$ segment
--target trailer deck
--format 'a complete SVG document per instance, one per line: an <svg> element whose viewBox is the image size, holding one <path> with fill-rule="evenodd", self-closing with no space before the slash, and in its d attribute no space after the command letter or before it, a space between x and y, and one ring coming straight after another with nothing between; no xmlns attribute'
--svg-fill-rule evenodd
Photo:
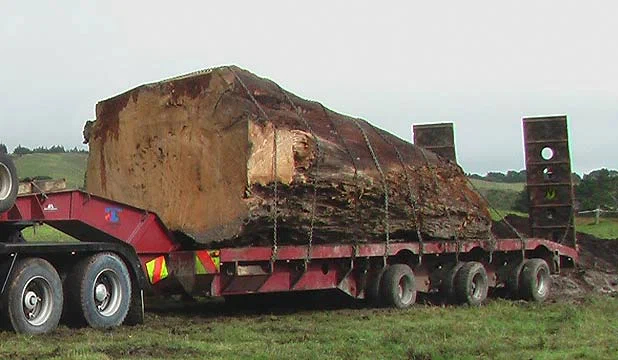
<svg viewBox="0 0 618 360"><path fill-rule="evenodd" d="M197 247L190 250L184 249L154 213L76 190L51 193L20 196L11 210L0 216L0 228L6 229L12 227L19 229L39 223L51 226L81 241L74 244L19 244L0 243L0 254L42 255L57 253L71 253L75 255L85 252L113 251L120 253L127 261L136 256L140 261L128 261L134 266L134 273L147 290L154 292L179 292L181 288L189 294L215 296L255 293L329 289L339 289L356 298L365 298L359 268L369 272L371 267L403 257L416 269L417 291L431 291L437 289L440 284L431 283L429 270L421 270L423 262L430 262L434 267L445 266L456 257L466 258L476 252L475 259L486 264L491 287L499 283L492 265L516 254L525 259L527 253L542 253L555 271L579 260L575 249L549 240L534 238L465 241L459 243L451 241L393 242L386 247L383 243L348 245L279 246L273 258L273 249L268 247L219 248Z"/></svg>

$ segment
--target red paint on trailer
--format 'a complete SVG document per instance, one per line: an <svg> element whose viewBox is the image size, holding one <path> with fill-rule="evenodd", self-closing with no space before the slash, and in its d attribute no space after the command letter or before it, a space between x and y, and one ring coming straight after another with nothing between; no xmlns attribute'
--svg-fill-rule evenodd
<svg viewBox="0 0 618 360"><path fill-rule="evenodd" d="M163 224L156 214L124 204L83 192L76 190L45 194L47 195L35 194L18 197L14 207L7 213L0 214L0 222L8 223L15 222L42 222L58 228L83 241L95 240L104 241L123 241L133 246L139 255L156 255L165 254L179 249L180 245L173 240L173 236ZM112 211L117 216L117 221L109 221Z"/></svg>
<svg viewBox="0 0 618 360"><path fill-rule="evenodd" d="M174 260L168 262L169 277L153 286L155 290L167 291L171 282L179 282L186 289L200 290L211 296L266 292L279 292L326 289L339 289L355 297L362 297L363 272L353 267L355 259L378 258L397 255L404 251L413 254L435 255L466 253L478 248L486 253L495 252L512 252L531 251L543 246L555 254L578 261L577 250L553 241L535 238L529 239L508 239L492 242L481 240L460 243L437 241L393 243L386 247L384 243L359 245L356 249L351 245L314 245L310 250L310 261L306 263L309 248L305 246L279 246L275 263L271 265L272 251L271 247L257 247L184 250L156 214L124 204L75 190L45 194L34 194L18 197L15 206L7 212L0 215L0 223L15 225L36 222L46 223L83 241L106 242L120 241L130 244L135 250L145 271L145 263L159 256ZM199 258L201 250L220 250L220 268L216 269L210 258L201 260L213 274L197 275L194 270L195 253ZM429 290L429 274L418 272L419 289Z"/></svg>
<svg viewBox="0 0 618 360"><path fill-rule="evenodd" d="M502 239L493 244L483 241L472 241L461 244L460 253L468 252L475 248L480 248L486 251L508 251L533 250L540 246L545 246L551 251L557 251L562 255L570 257L577 261L579 257L576 250L557 243L542 239ZM452 242L430 241L422 244L417 242L409 243L395 243L390 245L387 254L391 256L405 250L419 255L422 245L422 254L445 254L457 252L457 244ZM245 248L237 248L221 249L221 262L256 261L270 261L272 253L271 247L247 247ZM345 259L354 257L354 245L313 245L311 259ZM277 260L302 260L306 258L307 252L307 246L279 246L277 254ZM357 258L384 256L384 244L365 244L358 247Z"/></svg>

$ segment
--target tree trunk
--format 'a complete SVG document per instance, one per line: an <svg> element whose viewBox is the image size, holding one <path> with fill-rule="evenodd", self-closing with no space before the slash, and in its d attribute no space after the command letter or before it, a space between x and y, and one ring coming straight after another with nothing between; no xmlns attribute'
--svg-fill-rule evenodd
<svg viewBox="0 0 618 360"><path fill-rule="evenodd" d="M236 67L221 67L157 83L144 85L99 103L96 109L97 119L83 131L90 146L86 184L89 192L157 212L171 230L181 232L201 243L222 246L270 245L274 239L275 218L278 244L381 242L388 237L393 241L416 241L420 232L422 239L462 240L488 237L491 222L485 203L469 186L462 170L455 164L400 139L363 121L330 111L317 102L307 101L283 90L273 82Z"/></svg>

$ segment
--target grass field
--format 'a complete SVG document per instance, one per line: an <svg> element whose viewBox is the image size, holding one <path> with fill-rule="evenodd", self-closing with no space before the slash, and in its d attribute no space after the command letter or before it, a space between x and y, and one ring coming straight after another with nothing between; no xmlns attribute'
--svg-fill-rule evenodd
<svg viewBox="0 0 618 360"><path fill-rule="evenodd" d="M576 229L581 232L593 235L599 238L606 239L618 239L618 219L614 218L601 218L598 224L594 224L594 219L589 217L584 218L580 217L576 219Z"/></svg>
<svg viewBox="0 0 618 360"><path fill-rule="evenodd" d="M29 241L36 242L73 242L77 240L47 225L42 225L40 226L30 227L23 230L22 233L23 237Z"/></svg>
<svg viewBox="0 0 618 360"><path fill-rule="evenodd" d="M483 190L505 190L519 192L524 190L525 184L523 183L506 183L492 182L483 180L475 179L470 179L471 182L476 189L480 191Z"/></svg>
<svg viewBox="0 0 618 360"><path fill-rule="evenodd" d="M296 311L282 310L242 313L231 313L222 305L202 304L185 306L163 312L151 311L147 313L146 324L134 327L123 327L107 331L87 329L70 329L62 326L53 334L36 337L1 333L0 358L12 359L233 359L240 358L265 359L497 359L615 359L618 352L618 318L612 315L618 313L618 302L616 298L598 296L577 304L563 302L542 305L496 300L480 308L417 305L407 310L367 309L319 309Z"/></svg>
<svg viewBox="0 0 618 360"><path fill-rule="evenodd" d="M524 183L502 183L473 179L469 179L474 189L480 193L490 205L491 207L500 208L515 208L521 192L524 188Z"/></svg>
<svg viewBox="0 0 618 360"><path fill-rule="evenodd" d="M497 221L510 214L516 215L522 217L528 217L527 213L520 212L512 210L508 210L492 208L491 210L490 208L490 213L492 220Z"/></svg>
<svg viewBox="0 0 618 360"><path fill-rule="evenodd" d="M30 154L14 157L15 163L18 171L18 175L21 179L29 177L30 178L38 176L48 176L55 179L66 179L68 188L79 188L83 186L87 159L88 154L80 153L42 154Z"/></svg>
<svg viewBox="0 0 618 360"><path fill-rule="evenodd" d="M590 217L576 217L575 220L576 231L592 235L601 239L618 239L618 219L614 218L601 218L599 224L594 224L594 219ZM510 210L491 209L490 212L492 220L497 221L509 214L513 214L522 217L528 217L528 214Z"/></svg>

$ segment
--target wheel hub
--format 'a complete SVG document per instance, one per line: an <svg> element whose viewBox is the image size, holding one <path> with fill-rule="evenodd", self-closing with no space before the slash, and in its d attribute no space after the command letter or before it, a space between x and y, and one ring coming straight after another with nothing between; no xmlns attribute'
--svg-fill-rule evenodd
<svg viewBox="0 0 618 360"><path fill-rule="evenodd" d="M106 300L109 295L109 291L105 285L100 283L96 285L95 292L95 298L98 302L102 302Z"/></svg>
<svg viewBox="0 0 618 360"><path fill-rule="evenodd" d="M26 283L22 292L22 305L23 315L28 322L33 326L40 326L48 320L54 310L54 305L51 285L47 279L41 276L35 276Z"/></svg>
<svg viewBox="0 0 618 360"><path fill-rule="evenodd" d="M34 310L41 299L40 299L34 291L29 291L25 294L24 299L24 306L29 310Z"/></svg>
<svg viewBox="0 0 618 360"><path fill-rule="evenodd" d="M118 274L114 271L110 269L104 269L97 275L94 288L94 301L98 312L103 316L111 316L117 313L121 305L123 294Z"/></svg>

